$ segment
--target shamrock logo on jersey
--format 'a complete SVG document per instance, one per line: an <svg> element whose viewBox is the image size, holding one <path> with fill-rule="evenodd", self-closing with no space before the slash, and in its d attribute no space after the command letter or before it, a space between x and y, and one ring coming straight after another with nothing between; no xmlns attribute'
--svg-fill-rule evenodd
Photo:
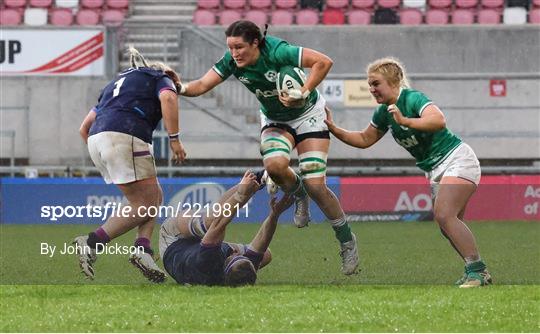
<svg viewBox="0 0 540 334"><path fill-rule="evenodd" d="M275 82L277 78L277 72L273 70L269 70L264 74L267 80L271 82Z"/></svg>

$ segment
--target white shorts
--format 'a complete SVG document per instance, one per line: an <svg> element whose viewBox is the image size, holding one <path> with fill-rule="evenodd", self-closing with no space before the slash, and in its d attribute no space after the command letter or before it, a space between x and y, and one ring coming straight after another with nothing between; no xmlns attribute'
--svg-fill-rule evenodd
<svg viewBox="0 0 540 334"><path fill-rule="evenodd" d="M433 198L435 198L438 191L439 184L442 178L446 176L458 177L469 181L477 185L479 184L481 176L480 164L477 157L471 147L465 143L461 143L454 151L430 172L426 173L426 177L430 180L431 189Z"/></svg>
<svg viewBox="0 0 540 334"><path fill-rule="evenodd" d="M261 111L261 129L262 129L276 125L285 125L286 128L290 128L289 132L293 131L292 135L297 143L302 140L310 136L306 133L322 133L324 132L328 134L326 138L330 138L328 133L328 128L324 121L326 118L326 114L325 110L326 102L322 95L319 92L319 96L314 106L296 119L289 121L277 121L267 118Z"/></svg>
<svg viewBox="0 0 540 334"><path fill-rule="evenodd" d="M106 131L88 137L88 148L91 158L103 177L106 183L124 184L157 176L154 160L152 146L139 138L119 132Z"/></svg>

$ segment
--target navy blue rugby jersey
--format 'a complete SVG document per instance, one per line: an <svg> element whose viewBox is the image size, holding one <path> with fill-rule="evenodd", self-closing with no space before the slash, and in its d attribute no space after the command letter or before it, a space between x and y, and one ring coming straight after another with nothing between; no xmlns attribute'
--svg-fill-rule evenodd
<svg viewBox="0 0 540 334"><path fill-rule="evenodd" d="M152 134L162 117L161 105L159 98L160 92L165 89L176 91L173 81L162 72L149 68L142 68L136 69L130 68L120 74L104 87L94 109L96 113L96 118L89 132L89 136L106 131L111 131L125 133L136 137L148 143L152 143Z"/></svg>
<svg viewBox="0 0 540 334"><path fill-rule="evenodd" d="M235 250L226 242L216 245L203 245L200 240L192 239L179 239L169 246L163 256L163 262L166 270L178 283L182 284L187 283L197 285L224 285L224 265L226 258L230 256ZM245 253L243 254L250 259L256 268L258 268L263 258L263 254L256 253L247 248L244 244Z"/></svg>

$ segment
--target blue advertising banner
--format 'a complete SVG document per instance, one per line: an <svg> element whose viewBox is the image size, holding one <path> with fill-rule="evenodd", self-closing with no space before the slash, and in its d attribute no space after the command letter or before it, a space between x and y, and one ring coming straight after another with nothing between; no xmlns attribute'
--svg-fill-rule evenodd
<svg viewBox="0 0 540 334"><path fill-rule="evenodd" d="M39 178L35 179L13 178L0 178L0 222L4 224L101 224L112 215L126 214L126 200L116 186L104 184L102 178ZM182 214L188 208L191 215L219 214L220 210L228 209L215 204L225 191L239 182L240 177L230 177L224 178L206 177L204 178L165 178L160 180L164 195L163 205L158 208L146 208L148 214L156 217L158 222L172 215ZM268 212L269 195L263 188L242 208L236 214L234 222L259 223L265 219ZM312 222L325 222L325 217L315 203L311 202ZM328 177L329 186L339 199L339 177ZM281 216L280 223L291 223L293 207Z"/></svg>

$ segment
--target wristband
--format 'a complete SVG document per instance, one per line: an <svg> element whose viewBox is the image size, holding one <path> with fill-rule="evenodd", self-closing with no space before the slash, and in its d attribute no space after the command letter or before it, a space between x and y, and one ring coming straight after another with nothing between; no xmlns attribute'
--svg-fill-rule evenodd
<svg viewBox="0 0 540 334"><path fill-rule="evenodd" d="M180 134L178 131L177 133L171 134L168 135L168 137L170 141L179 140L179 134Z"/></svg>
<svg viewBox="0 0 540 334"><path fill-rule="evenodd" d="M303 99L306 99L310 94L311 92L308 88L302 95Z"/></svg>
<svg viewBox="0 0 540 334"><path fill-rule="evenodd" d="M180 84L180 89L179 93L182 94L184 94L187 90L188 84Z"/></svg>

